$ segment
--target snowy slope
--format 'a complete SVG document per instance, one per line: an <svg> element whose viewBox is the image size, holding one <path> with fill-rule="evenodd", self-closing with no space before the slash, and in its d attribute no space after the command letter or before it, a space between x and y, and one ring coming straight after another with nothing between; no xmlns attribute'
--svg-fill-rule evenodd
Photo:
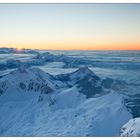
<svg viewBox="0 0 140 140"><path fill-rule="evenodd" d="M125 124L132 116L127 112L122 103L122 98L118 95L113 93L96 98L86 99L82 96L78 94L72 93L77 89L72 89L70 93L70 91L63 92L62 95L56 95L52 98L55 98L55 102L54 105L49 105L47 96L42 102L37 102L36 97L32 97L32 99L19 102L19 101L4 103L0 109L0 113L4 114L0 118L1 127L0 128L0 135L3 136L119 136L119 130L123 124Z"/></svg>
<svg viewBox="0 0 140 140"><path fill-rule="evenodd" d="M135 118L130 120L121 128L120 135L122 136L129 137L134 136L135 137L139 137L140 135L140 118Z"/></svg>
<svg viewBox="0 0 140 140"><path fill-rule="evenodd" d="M124 105L123 99L123 95L119 94L110 90L107 95L101 92L100 97L93 97L87 98L87 95L82 93L79 89L84 88L84 84L81 84L81 81L87 82L90 85L96 88L102 85L101 83L102 79L97 76L88 68L81 68L74 72L64 76L65 75L53 76L44 72L39 69L33 68L20 67L20 68L8 74L0 79L0 89L1 93L0 100L0 118L0 136L119 136L119 130L132 116L127 110Z"/></svg>

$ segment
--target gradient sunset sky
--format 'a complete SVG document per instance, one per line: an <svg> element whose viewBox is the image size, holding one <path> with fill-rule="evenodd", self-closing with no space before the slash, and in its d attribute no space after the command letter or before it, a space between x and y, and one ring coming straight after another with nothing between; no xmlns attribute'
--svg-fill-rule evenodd
<svg viewBox="0 0 140 140"><path fill-rule="evenodd" d="M140 50L140 4L0 4L0 47L7 47L26 48L37 49L72 50L74 49L79 50L135 50Z"/></svg>

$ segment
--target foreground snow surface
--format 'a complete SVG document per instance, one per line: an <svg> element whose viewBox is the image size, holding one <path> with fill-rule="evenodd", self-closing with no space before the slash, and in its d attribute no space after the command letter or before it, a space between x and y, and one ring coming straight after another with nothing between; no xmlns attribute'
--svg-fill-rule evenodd
<svg viewBox="0 0 140 140"><path fill-rule="evenodd" d="M61 93L57 93L53 94L52 98L55 99L55 103L53 105L49 104L50 95L45 95L42 101L38 102L38 93L21 93L10 101L3 100L4 96L1 96L0 101L0 136L119 136L120 129L131 117L130 112L129 114L123 104L122 96L118 94L112 93L107 94L100 97L86 99L85 96L79 93L76 87L74 87L62 91Z"/></svg>
<svg viewBox="0 0 140 140"><path fill-rule="evenodd" d="M131 137L132 136L136 137L140 136L140 118L137 118L129 120L122 128L121 131L121 136L126 136Z"/></svg>

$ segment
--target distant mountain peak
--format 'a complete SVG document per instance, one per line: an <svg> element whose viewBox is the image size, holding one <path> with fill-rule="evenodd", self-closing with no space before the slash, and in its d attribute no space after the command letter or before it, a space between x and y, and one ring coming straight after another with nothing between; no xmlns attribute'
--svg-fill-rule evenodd
<svg viewBox="0 0 140 140"><path fill-rule="evenodd" d="M79 78L80 79L84 79L86 77L92 77L93 79L93 76L95 80L99 80L101 79L97 76L96 76L94 72L87 67L80 67L79 69L72 73L71 72L71 77L70 75L71 79Z"/></svg>
<svg viewBox="0 0 140 140"><path fill-rule="evenodd" d="M80 67L77 71L78 72L88 73L92 73L94 72L90 70L87 66L82 66L84 67Z"/></svg>

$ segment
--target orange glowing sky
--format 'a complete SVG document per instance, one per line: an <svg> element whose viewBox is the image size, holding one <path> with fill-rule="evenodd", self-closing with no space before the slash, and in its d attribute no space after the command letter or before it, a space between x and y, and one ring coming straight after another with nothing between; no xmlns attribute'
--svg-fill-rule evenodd
<svg viewBox="0 0 140 140"><path fill-rule="evenodd" d="M0 47L5 47L28 48L35 49L58 50L140 50L140 4L0 4L0 20L1 18L0 27Z"/></svg>

